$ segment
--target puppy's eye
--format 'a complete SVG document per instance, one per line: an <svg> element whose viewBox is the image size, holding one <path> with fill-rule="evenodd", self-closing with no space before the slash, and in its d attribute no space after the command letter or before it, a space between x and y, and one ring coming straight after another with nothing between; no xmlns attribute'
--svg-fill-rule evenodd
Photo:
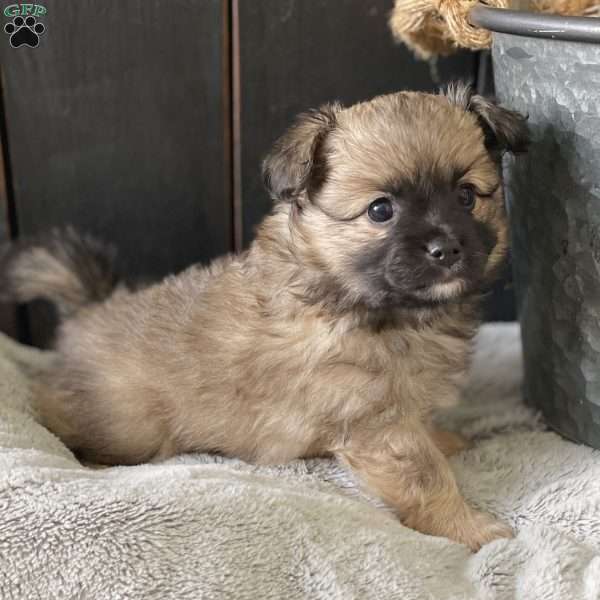
<svg viewBox="0 0 600 600"><path fill-rule="evenodd" d="M475 206L476 196L475 191L473 187L469 185L464 185L460 187L458 200L460 205L464 208L468 210L472 210Z"/></svg>
<svg viewBox="0 0 600 600"><path fill-rule="evenodd" d="M374 222L381 223L390 220L394 213L392 202L388 198L382 197L375 200L369 205L367 213L369 218Z"/></svg>

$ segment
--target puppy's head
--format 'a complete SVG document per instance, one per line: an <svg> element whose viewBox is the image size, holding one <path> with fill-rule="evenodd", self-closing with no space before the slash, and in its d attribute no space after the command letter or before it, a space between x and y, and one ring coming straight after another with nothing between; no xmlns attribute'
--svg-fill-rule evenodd
<svg viewBox="0 0 600 600"><path fill-rule="evenodd" d="M524 118L458 86L441 95L405 92L383 96L344 109L336 103L299 116L295 124L278 141L262 166L265 184L274 200L287 208L290 216L292 249L309 270L321 274L312 293L333 299L348 306L359 304L372 308L399 306L425 307L460 299L481 289L493 276L506 251L507 232L500 177L499 158L504 151L521 152L527 145L527 131Z"/></svg>

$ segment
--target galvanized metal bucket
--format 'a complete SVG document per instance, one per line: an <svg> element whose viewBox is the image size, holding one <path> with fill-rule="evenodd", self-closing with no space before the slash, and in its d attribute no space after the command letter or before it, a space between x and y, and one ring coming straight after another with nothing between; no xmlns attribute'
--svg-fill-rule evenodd
<svg viewBox="0 0 600 600"><path fill-rule="evenodd" d="M477 7L470 14L471 23L494 31L492 54L496 92L503 105L528 114L533 139L530 151L526 156L505 159L504 170L506 195L511 224L514 273L525 363L525 398L541 410L550 426L568 438L600 448L600 18L569 18Z"/></svg>

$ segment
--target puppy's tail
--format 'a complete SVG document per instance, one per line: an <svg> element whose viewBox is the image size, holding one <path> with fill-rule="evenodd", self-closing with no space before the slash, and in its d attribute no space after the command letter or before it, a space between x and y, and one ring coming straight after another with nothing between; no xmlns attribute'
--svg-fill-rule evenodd
<svg viewBox="0 0 600 600"><path fill-rule="evenodd" d="M80 235L71 227L61 230L55 229L39 237L20 241L0 247L0 301L27 302L36 299L45 299L56 305L62 318L68 318L84 305L101 301L110 296L118 282L114 267L115 251L112 247L105 245L88 235Z"/></svg>

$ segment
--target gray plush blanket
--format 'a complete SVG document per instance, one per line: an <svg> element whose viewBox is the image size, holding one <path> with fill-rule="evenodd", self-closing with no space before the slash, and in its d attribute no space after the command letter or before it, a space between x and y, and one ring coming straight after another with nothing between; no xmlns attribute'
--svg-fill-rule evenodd
<svg viewBox="0 0 600 600"><path fill-rule="evenodd" d="M238 461L203 455L187 455L161 464L94 470L81 466L58 439L35 422L29 406L29 380L36 370L46 368L52 356L19 346L0 336L0 599L15 600L58 598L101 599L337 599L547 599L590 600L600 598L600 453L572 444L545 430L537 416L519 401L521 368L518 332L515 325L485 326L480 335L472 379L463 407L442 419L475 439L475 446L452 460L460 485L470 502L503 518L518 531L515 539L492 542L476 554L449 540L422 535L403 526L375 500L360 494L351 476L329 460L299 461L283 467L259 468Z"/></svg>

